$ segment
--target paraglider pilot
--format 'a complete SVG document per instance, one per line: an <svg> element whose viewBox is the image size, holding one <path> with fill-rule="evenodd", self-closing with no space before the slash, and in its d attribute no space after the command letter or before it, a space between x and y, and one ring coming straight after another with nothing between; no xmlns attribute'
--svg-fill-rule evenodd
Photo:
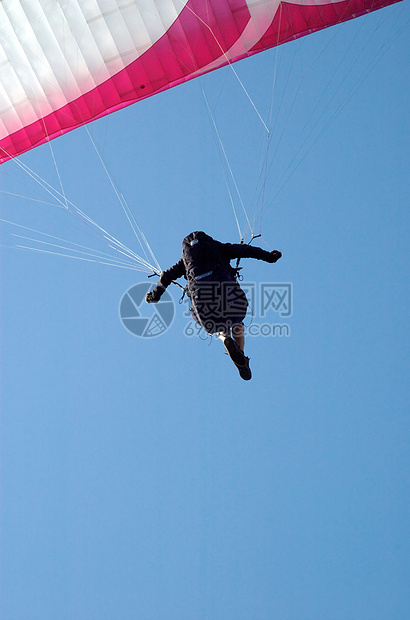
<svg viewBox="0 0 410 620"><path fill-rule="evenodd" d="M147 303L157 303L166 289L175 280L183 276L187 279L187 293L191 301L191 313L195 321L210 334L215 333L223 342L226 351L238 369L240 376L245 380L251 379L249 360L244 353L244 327L243 320L246 314L248 303L246 296L237 281L237 271L230 264L231 259L254 258L274 264L283 255L278 251L269 252L258 247L242 244L221 243L201 231L195 231L184 238L182 245L182 258L174 265L162 273L155 288L146 295Z"/></svg>

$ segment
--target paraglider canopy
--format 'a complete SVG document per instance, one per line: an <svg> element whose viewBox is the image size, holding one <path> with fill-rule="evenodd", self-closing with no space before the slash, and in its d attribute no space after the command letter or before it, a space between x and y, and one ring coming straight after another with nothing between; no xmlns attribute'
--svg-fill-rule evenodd
<svg viewBox="0 0 410 620"><path fill-rule="evenodd" d="M394 3L399 0L302 0L291 3L276 0L147 0L125 4L119 0L105 0L62 3L57 0L2 0L0 8L0 163L64 133L116 110L222 66L288 41Z"/></svg>

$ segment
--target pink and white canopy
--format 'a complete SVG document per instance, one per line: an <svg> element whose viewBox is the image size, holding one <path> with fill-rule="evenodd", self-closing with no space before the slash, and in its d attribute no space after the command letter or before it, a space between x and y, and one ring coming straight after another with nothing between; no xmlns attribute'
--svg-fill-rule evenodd
<svg viewBox="0 0 410 620"><path fill-rule="evenodd" d="M0 0L0 163L94 119L212 70L282 43L394 3L399 0L295 0L291 3L276 0Z"/></svg>

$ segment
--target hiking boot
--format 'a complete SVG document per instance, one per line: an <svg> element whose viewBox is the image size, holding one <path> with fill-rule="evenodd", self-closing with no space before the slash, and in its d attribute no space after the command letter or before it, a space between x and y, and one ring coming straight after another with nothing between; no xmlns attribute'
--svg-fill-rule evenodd
<svg viewBox="0 0 410 620"><path fill-rule="evenodd" d="M246 358L243 352L239 347L232 337L229 336L224 339L224 346L227 353L234 363L242 365L245 363Z"/></svg>
<svg viewBox="0 0 410 620"><path fill-rule="evenodd" d="M234 340L230 337L226 337L224 341L225 350L234 363L237 368L242 379L246 380L250 380L252 376L251 371L249 365L249 358L245 356L243 352Z"/></svg>
<svg viewBox="0 0 410 620"><path fill-rule="evenodd" d="M243 380L249 380L252 378L252 374L249 365L249 358L245 356L245 362L243 365L235 364L238 369L240 375Z"/></svg>

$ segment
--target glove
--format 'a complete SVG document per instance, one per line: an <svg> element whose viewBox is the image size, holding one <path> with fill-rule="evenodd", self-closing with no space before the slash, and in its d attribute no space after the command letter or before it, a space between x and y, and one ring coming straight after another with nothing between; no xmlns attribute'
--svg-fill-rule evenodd
<svg viewBox="0 0 410 620"><path fill-rule="evenodd" d="M160 289L156 287L152 290L154 291L149 291L146 295L146 302L149 303L157 303L160 299L164 291L164 289Z"/></svg>
<svg viewBox="0 0 410 620"><path fill-rule="evenodd" d="M146 298L145 298L147 303L154 303L157 301L154 298L153 292L151 291L146 294Z"/></svg>
<svg viewBox="0 0 410 620"><path fill-rule="evenodd" d="M278 261L282 256L282 253L279 251L275 250L271 252L270 253L270 258L268 262L270 263L274 263Z"/></svg>

